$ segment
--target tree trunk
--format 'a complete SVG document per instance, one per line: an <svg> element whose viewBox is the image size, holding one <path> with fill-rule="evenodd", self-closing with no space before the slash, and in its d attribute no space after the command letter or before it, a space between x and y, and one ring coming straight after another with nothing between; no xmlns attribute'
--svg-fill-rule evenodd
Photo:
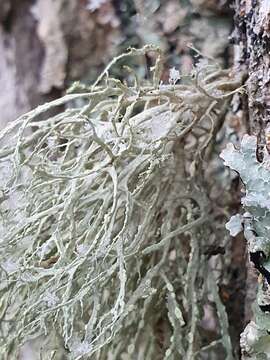
<svg viewBox="0 0 270 360"><path fill-rule="evenodd" d="M270 95L269 91L270 79L270 0L235 0L235 15L234 19L235 27L234 31L232 35L232 40L235 45L235 61L236 71L244 71L247 73L246 94L238 104L242 117L242 125L246 128L248 133L257 137L257 155L258 161L262 161L264 156L265 146L269 140L269 113ZM262 357L268 358L269 354L269 350L264 345L260 350L256 349L255 339L265 335L257 324L250 322L242 336L242 345L243 357L248 359L260 353ZM252 306L255 302L258 285L258 273L247 258L247 266L248 272L246 284L245 319L246 323L251 320L255 320ZM252 337L255 342L250 345L249 341Z"/></svg>
<svg viewBox="0 0 270 360"><path fill-rule="evenodd" d="M270 70L269 66L270 62L269 52L270 22L270 2L267 0L256 1L258 0L242 1L237 0L236 5L235 25L236 29L233 37L236 43L236 60L238 67L243 68L247 71L248 75L247 87L248 103L247 113L249 117L250 132L257 135L260 143L265 143L265 130L269 121L268 119L269 111L269 92Z"/></svg>
<svg viewBox="0 0 270 360"><path fill-rule="evenodd" d="M235 44L235 56L236 70L246 71L248 75L248 79L246 83L247 94L242 100L242 111L244 123L249 133L257 136L258 140L258 155L261 160L263 155L262 152L266 142L266 131L269 121L269 113L270 95L269 91L270 71L270 58L269 54L270 46L270 2L267 0L256 1L258 0L236 0L235 25L235 29L232 38ZM250 281L248 285L254 288L254 272L249 265ZM247 318L250 318L250 304L247 304ZM254 301L254 297L250 301Z"/></svg>

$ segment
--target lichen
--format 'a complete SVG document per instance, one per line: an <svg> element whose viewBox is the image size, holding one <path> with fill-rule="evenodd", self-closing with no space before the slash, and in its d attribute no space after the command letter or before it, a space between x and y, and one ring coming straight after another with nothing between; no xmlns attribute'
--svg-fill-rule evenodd
<svg viewBox="0 0 270 360"><path fill-rule="evenodd" d="M230 230L231 235L234 236L241 231L242 224L244 229L244 235L247 241L248 250L250 255L250 259L260 274L261 281L258 287L257 302L254 307L255 317L255 322L251 322L243 333L241 341L243 356L249 358L257 358L258 355L268 358L270 353L269 345L269 336L267 331L270 331L270 263L269 259L270 253L270 202L269 181L270 177L269 158L267 147L265 147L265 154L262 162L258 161L257 156L257 138L254 136L245 135L242 140L240 148L236 149L232 144L228 144L227 148L221 153L221 157L224 159L225 165L238 172L241 179L245 187L245 195L242 199L242 204L245 211L243 215L238 214L231 218L226 227Z"/></svg>
<svg viewBox="0 0 270 360"><path fill-rule="evenodd" d="M204 351L210 352L218 345L223 344L227 359L233 359L233 351L229 334L226 310L220 298L217 277L211 270L210 256L205 249L220 242L220 233L211 212L213 205L206 184L204 161L212 159L207 150L213 143L224 118L231 96L241 84L226 71L222 71L215 65L205 64L195 71L186 84L161 84L162 56L161 51L151 45L138 50L132 49L112 61L91 88L75 84L68 94L59 99L40 106L19 118L0 133L0 170L5 169L6 175L1 181L0 245L1 273L1 337L0 350L2 358L15 358L26 341L42 336L50 342L50 349L61 358L80 359L85 357L93 359L118 359L123 355L132 358L156 359L161 355L168 359L194 359ZM111 68L118 60L130 56L143 56L150 51L156 53L157 60L152 69L152 77L148 81L138 79L132 71L126 81L122 82L109 76ZM203 306L208 303L215 304L219 328L218 339L206 344L200 333L200 323L204 315Z"/></svg>

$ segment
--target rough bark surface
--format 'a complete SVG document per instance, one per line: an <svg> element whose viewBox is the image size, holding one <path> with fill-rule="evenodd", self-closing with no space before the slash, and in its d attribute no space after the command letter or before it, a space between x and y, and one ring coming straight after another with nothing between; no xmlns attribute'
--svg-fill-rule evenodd
<svg viewBox="0 0 270 360"><path fill-rule="evenodd" d="M269 54L270 46L270 2L267 0L236 0L236 9L235 22L236 28L232 38L236 45L236 61L239 68L244 68L248 73L247 89L248 95L248 111L251 133L256 134L261 142L265 143L265 139L264 132L268 124L269 110L269 98L270 68L269 70L270 60Z"/></svg>
<svg viewBox="0 0 270 360"><path fill-rule="evenodd" d="M235 46L235 65L238 71L247 71L246 94L239 106L241 111L243 124L249 133L257 136L258 142L258 147L257 156L261 162L263 155L263 150L269 138L269 132L270 72L270 0L235 0L235 18L234 16L235 29L231 38ZM245 322L250 321L253 317L252 305L255 301L258 284L258 274L247 257L247 273L245 307Z"/></svg>
<svg viewBox="0 0 270 360"><path fill-rule="evenodd" d="M99 69L113 54L114 45L119 39L119 22L110 1L106 1L97 11L93 12L86 7L84 1L68 0L53 1L49 0L3 0L0 5L0 77L1 81L0 98L1 119L0 126L2 127L9 121L39 104L59 96L71 80L87 77L88 69Z"/></svg>
<svg viewBox="0 0 270 360"><path fill-rule="evenodd" d="M39 104L60 96L63 91L72 81L82 79L91 83L110 58L131 46L140 47L147 43L158 45L168 54L167 62L169 66L179 65L183 74L189 72L192 67L194 52L185 46L191 43L205 54L218 59L224 64L228 54L228 37L232 21L227 1L191 0L193 1L161 0L150 1L130 0L120 1L114 0L2 0L0 4L0 77L1 81L0 98L1 119L0 128L4 127L6 123ZM122 69L118 69L117 76L121 76Z"/></svg>

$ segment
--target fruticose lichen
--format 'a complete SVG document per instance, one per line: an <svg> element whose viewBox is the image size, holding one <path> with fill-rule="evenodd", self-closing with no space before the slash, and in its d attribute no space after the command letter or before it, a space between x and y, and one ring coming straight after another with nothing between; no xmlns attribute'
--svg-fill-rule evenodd
<svg viewBox="0 0 270 360"><path fill-rule="evenodd" d="M29 340L39 338L49 359L124 359L196 359L205 354L213 356L215 349L227 359L233 359L233 351L228 329L226 310L220 298L218 284L222 276L217 267L213 270L210 248L215 249L226 237L219 223L222 216L215 218L213 210L215 203L206 182L216 183L208 168L215 145L216 136L222 125L232 95L242 83L214 64L199 64L185 84L178 84L178 78L166 84L161 82L162 66L162 55L159 49L148 46L138 50L132 49L111 62L92 87L75 84L70 93L55 101L39 106L9 125L0 135L1 202L0 223L1 235L0 248L1 270L0 295L1 336L0 351L2 359L16 358L22 345ZM128 80L122 81L109 77L110 68L117 60L130 56L143 56L148 52L157 54L150 81L141 80L127 67ZM210 305L217 322L215 338L209 342L203 329L206 304ZM244 158L256 165L253 142ZM244 200L250 210L258 208L252 195ZM267 221L257 224L263 238ZM260 163L256 172L269 173ZM261 210L262 218L267 211Z"/></svg>
<svg viewBox="0 0 270 360"><path fill-rule="evenodd" d="M245 187L245 195L242 199L242 204L245 211L244 215L236 214L226 225L233 237L243 229L247 243L250 259L260 274L260 282L258 288L257 303L254 307L255 317L255 322L251 322L244 331L241 338L241 345L244 358L251 359L270 359L270 349L269 345L270 337L269 333L270 329L270 262L269 258L270 254L270 170L269 154L265 145L264 158L260 163L257 158L257 138L254 136L245 135L242 140L240 149L236 149L232 144L228 144L227 148L220 154L226 165L238 172L241 179Z"/></svg>

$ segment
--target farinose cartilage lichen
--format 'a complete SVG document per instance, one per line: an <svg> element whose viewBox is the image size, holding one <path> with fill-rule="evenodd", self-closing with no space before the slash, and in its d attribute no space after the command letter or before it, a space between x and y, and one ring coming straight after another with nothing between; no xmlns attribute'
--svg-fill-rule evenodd
<svg viewBox="0 0 270 360"><path fill-rule="evenodd" d="M263 161L259 162L257 158L257 140L255 136L245 135L242 140L240 149L236 150L232 144L228 144L226 149L220 154L226 165L238 172L241 179L245 187L245 195L242 199L242 205L246 212L242 215L238 214L232 217L226 226L233 237L243 229L247 242L250 259L254 264L255 268L259 271L262 280L259 286L257 298L257 305L255 305L255 322L251 322L242 334L241 345L244 358L253 359L257 359L259 355L262 358L268 359L270 352L269 344L270 338L269 332L270 328L270 234L270 158L266 147Z"/></svg>
<svg viewBox="0 0 270 360"><path fill-rule="evenodd" d="M225 308L220 298L216 276L205 249L220 242L222 227L213 225L215 221L211 211L214 203L205 184L205 160L210 161L209 148L214 146L215 137L220 129L232 95L242 83L229 76L229 71L221 70L214 65L203 64L197 67L187 85L178 85L174 75L169 84L161 84L162 58L159 49L149 46L139 50L133 49L123 56L143 55L149 51L157 52L157 60L152 70L153 79L146 82L135 78L134 84L129 84L134 73L129 69L129 83L110 78L109 72L114 60L94 85L83 93L73 93L38 108L21 117L0 134L0 171L5 175L1 181L0 243L1 265L0 305L1 325L1 358L15 358L22 344L41 335L47 342L47 352L52 359L120 359L123 354L126 359L196 359L204 352L209 353L216 348L225 353L226 359L234 359ZM200 328L204 315L204 304L214 303L218 324L218 337L208 344L201 335ZM66 109L53 116L47 114L65 104Z"/></svg>

